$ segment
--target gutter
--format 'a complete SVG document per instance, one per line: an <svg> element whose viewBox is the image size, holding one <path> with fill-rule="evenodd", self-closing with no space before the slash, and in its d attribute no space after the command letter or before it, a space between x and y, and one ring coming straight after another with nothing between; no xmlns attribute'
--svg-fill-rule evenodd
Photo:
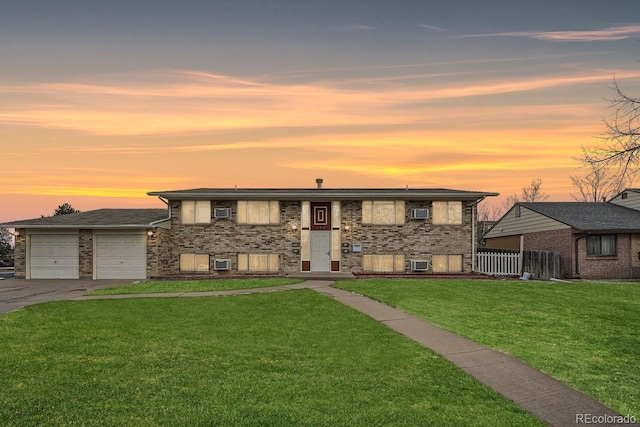
<svg viewBox="0 0 640 427"><path fill-rule="evenodd" d="M324 200L328 201L337 200L368 200L372 199L379 200L459 200L470 201L475 200L476 204L488 196L496 196L500 193L456 193L454 189L449 193L443 193L435 192L431 193L412 190L396 190L392 192L382 192L376 193L374 189L367 191L355 191L343 192L326 189L300 190L293 189L285 191L260 191L252 190L248 191L224 190L217 192L148 192L148 196L156 196L170 200L205 200L209 199L226 200L241 200L245 199L258 200Z"/></svg>
<svg viewBox="0 0 640 427"><path fill-rule="evenodd" d="M171 211L168 205L168 201L166 201L159 196L158 197L161 201L167 205L168 214L167 218L165 218L151 222L149 226L157 228L159 224L171 220Z"/></svg>

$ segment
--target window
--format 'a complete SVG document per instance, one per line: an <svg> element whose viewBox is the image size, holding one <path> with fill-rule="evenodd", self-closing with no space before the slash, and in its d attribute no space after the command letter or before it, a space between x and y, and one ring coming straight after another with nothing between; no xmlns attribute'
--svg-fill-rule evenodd
<svg viewBox="0 0 640 427"><path fill-rule="evenodd" d="M405 203L403 200L391 201L372 201L363 201L362 206L363 224L384 225L401 225L405 223Z"/></svg>
<svg viewBox="0 0 640 427"><path fill-rule="evenodd" d="M180 271L185 272L209 272L210 268L209 263L209 255L205 254L180 254Z"/></svg>
<svg viewBox="0 0 640 427"><path fill-rule="evenodd" d="M623 193L622 193L621 197L622 199L626 199L628 198L628 194L625 192Z"/></svg>
<svg viewBox="0 0 640 427"><path fill-rule="evenodd" d="M514 214L516 218L519 218L521 215L521 209L520 205L516 205L514 209Z"/></svg>
<svg viewBox="0 0 640 427"><path fill-rule="evenodd" d="M382 272L405 272L405 255L397 255L389 254L387 255L363 255L363 271Z"/></svg>
<svg viewBox="0 0 640 427"><path fill-rule="evenodd" d="M279 254L238 254L238 271L257 272L278 272L280 267L279 264Z"/></svg>
<svg viewBox="0 0 640 427"><path fill-rule="evenodd" d="M433 272L463 272L462 258L463 259L462 255L432 255L432 266Z"/></svg>
<svg viewBox="0 0 640 427"><path fill-rule="evenodd" d="M587 236L587 256L616 256L616 235L597 235L595 236Z"/></svg>
<svg viewBox="0 0 640 427"><path fill-rule="evenodd" d="M211 222L211 202L207 200L205 201L182 201L182 209L181 216L183 224L207 224Z"/></svg>
<svg viewBox="0 0 640 427"><path fill-rule="evenodd" d="M237 224L277 224L280 222L279 213L279 201L238 201Z"/></svg>
<svg viewBox="0 0 640 427"><path fill-rule="evenodd" d="M448 202L433 202L433 224L439 225L450 224L462 224L462 201L450 201Z"/></svg>

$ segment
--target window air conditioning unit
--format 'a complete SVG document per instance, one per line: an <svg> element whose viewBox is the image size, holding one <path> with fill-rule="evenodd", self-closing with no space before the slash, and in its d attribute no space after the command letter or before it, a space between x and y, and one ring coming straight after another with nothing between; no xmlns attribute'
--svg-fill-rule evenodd
<svg viewBox="0 0 640 427"><path fill-rule="evenodd" d="M215 259L214 262L214 270L219 271L221 271L230 270L231 266L231 260L229 259Z"/></svg>
<svg viewBox="0 0 640 427"><path fill-rule="evenodd" d="M429 216L429 209L424 208L422 209L412 209L412 219L427 219Z"/></svg>
<svg viewBox="0 0 640 427"><path fill-rule="evenodd" d="M427 271L429 268L429 262L426 260L411 260L411 270L414 271Z"/></svg>
<svg viewBox="0 0 640 427"><path fill-rule="evenodd" d="M214 211L214 218L217 219L227 219L231 218L231 209L229 208L215 208Z"/></svg>

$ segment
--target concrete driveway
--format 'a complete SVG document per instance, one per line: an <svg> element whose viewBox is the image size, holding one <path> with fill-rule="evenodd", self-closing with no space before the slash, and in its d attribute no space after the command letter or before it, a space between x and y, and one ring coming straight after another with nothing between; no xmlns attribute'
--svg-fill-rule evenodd
<svg viewBox="0 0 640 427"><path fill-rule="evenodd" d="M37 280L13 279L8 279L0 280L0 314L15 310L25 306L52 301L69 300L78 297L93 290L121 285L130 284L134 280Z"/></svg>

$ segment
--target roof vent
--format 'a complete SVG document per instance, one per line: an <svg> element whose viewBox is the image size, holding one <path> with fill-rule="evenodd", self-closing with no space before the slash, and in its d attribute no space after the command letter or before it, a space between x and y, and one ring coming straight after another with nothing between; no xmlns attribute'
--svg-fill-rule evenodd
<svg viewBox="0 0 640 427"><path fill-rule="evenodd" d="M317 188L320 189L322 188L323 180L322 178L317 178L316 180Z"/></svg>

